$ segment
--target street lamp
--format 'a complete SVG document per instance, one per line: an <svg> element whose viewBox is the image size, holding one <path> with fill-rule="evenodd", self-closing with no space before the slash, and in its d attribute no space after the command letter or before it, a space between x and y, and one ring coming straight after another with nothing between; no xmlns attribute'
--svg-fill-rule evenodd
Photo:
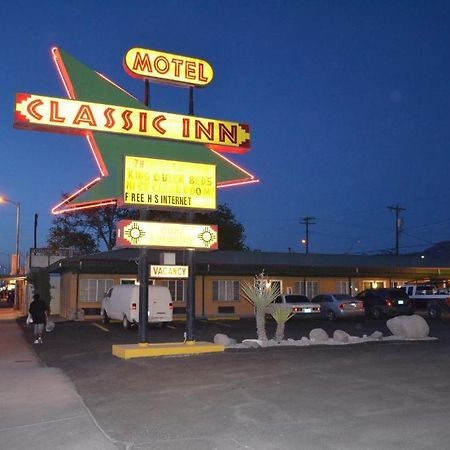
<svg viewBox="0 0 450 450"><path fill-rule="evenodd" d="M305 246L305 253L308 254L308 241L305 239L301 239L300 243Z"/></svg>
<svg viewBox="0 0 450 450"><path fill-rule="evenodd" d="M20 264L19 240L20 232L20 202L15 202L11 200L4 197L0 197L0 203L9 203L13 204L16 208L16 274L19 274Z"/></svg>

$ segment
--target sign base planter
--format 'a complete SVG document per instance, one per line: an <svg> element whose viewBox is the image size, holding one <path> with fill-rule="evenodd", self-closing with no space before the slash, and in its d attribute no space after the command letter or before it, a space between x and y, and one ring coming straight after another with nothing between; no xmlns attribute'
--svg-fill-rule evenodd
<svg viewBox="0 0 450 450"><path fill-rule="evenodd" d="M112 354L115 356L125 360L133 358L167 356L186 355L208 353L223 352L225 349L224 345L207 342L188 341L183 343L149 343L127 344L118 344L112 346Z"/></svg>

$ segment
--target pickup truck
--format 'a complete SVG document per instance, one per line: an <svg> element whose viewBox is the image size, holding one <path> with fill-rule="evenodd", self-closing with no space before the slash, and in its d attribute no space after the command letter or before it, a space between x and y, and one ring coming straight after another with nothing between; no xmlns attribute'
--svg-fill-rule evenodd
<svg viewBox="0 0 450 450"><path fill-rule="evenodd" d="M450 294L446 290L438 289L435 285L429 284L406 284L401 287L413 301L415 310L427 311L429 318L439 318L443 312L450 312Z"/></svg>

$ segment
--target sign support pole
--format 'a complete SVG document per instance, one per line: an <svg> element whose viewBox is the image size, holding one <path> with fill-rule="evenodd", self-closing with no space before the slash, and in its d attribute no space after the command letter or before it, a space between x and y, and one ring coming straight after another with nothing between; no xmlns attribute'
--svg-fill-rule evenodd
<svg viewBox="0 0 450 450"><path fill-rule="evenodd" d="M187 289L186 316L186 341L194 341L194 329L195 307L195 267L194 263L195 249L188 249L188 265L189 275ZM193 87L189 86L189 115L194 115L194 102ZM194 213L190 210L187 214L187 223L194 223Z"/></svg>
<svg viewBox="0 0 450 450"><path fill-rule="evenodd" d="M148 249L142 246L139 250L138 277L140 285L139 286L139 342L144 343L148 342L148 306L149 302L148 293L149 264L148 263ZM144 104L149 107L149 79L144 79ZM139 216L140 220L148 220L150 211L145 209L139 209Z"/></svg>

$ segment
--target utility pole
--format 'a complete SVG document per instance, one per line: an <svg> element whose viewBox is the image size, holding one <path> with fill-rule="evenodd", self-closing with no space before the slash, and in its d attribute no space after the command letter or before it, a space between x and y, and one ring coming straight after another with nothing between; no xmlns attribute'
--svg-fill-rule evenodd
<svg viewBox="0 0 450 450"><path fill-rule="evenodd" d="M306 240L305 245L305 251L307 255L309 252L309 225L312 225L316 223L312 221L316 219L313 217L307 216L309 217L304 217L300 222L300 224L304 224L305 226L305 236Z"/></svg>
<svg viewBox="0 0 450 450"><path fill-rule="evenodd" d="M402 211L406 211L406 209L402 208L398 205L394 206L388 206L388 210L395 211L396 215L396 239L395 254L399 256L399 240L401 228L401 223L400 212Z"/></svg>

